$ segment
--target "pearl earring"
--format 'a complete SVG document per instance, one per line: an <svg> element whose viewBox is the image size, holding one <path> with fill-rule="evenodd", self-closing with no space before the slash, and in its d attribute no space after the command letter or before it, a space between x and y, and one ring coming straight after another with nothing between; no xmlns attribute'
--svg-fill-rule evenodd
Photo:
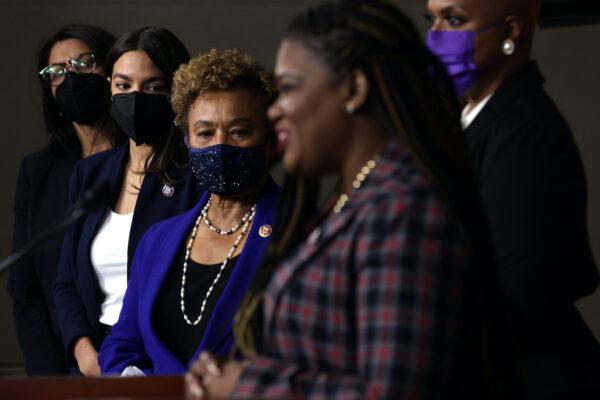
<svg viewBox="0 0 600 400"><path fill-rule="evenodd" d="M355 110L354 105L350 103L349 103L345 105L345 109L348 114L353 114Z"/></svg>
<svg viewBox="0 0 600 400"><path fill-rule="evenodd" d="M515 44L513 40L511 39L506 39L503 43L502 49L504 54L508 56L513 54L515 50Z"/></svg>

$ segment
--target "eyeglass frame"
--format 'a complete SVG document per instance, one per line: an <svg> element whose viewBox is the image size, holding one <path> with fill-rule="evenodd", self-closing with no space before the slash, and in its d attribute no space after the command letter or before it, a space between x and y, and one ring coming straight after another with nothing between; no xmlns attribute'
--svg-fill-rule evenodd
<svg viewBox="0 0 600 400"><path fill-rule="evenodd" d="M49 68L55 66L61 66L65 70L67 70L67 66L70 65L72 69L72 71L78 74L82 74L77 71L73 64L76 60L78 58L85 55L90 55L94 65L92 69L89 73L93 73L96 67L95 52L91 51L87 52L81 53L62 63L58 63L50 64L45 67L39 71L39 74L42 78L45 83L49 86L57 86L61 84L54 85L44 76L44 72Z"/></svg>

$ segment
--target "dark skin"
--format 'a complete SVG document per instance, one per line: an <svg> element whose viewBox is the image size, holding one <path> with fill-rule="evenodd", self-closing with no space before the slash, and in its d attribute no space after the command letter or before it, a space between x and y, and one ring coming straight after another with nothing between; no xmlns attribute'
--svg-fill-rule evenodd
<svg viewBox="0 0 600 400"><path fill-rule="evenodd" d="M390 137L380 122L365 107L369 89L369 82L362 71L357 70L341 78L337 76L311 51L298 42L284 40L279 49L276 61L275 74L280 91L279 99L268 109L268 116L274 124L278 137L284 148L283 165L289 171L320 177L334 174L341 178L341 192L348 193L352 190L352 182L363 165L381 151L389 141ZM246 364L252 361L220 360L205 351L185 375L187 399L221 399L230 397Z"/></svg>
<svg viewBox="0 0 600 400"><path fill-rule="evenodd" d="M465 97L469 107L473 107L489 95L495 92L506 79L530 60L533 35L539 11L539 0L428 0L428 6L429 14L425 15L431 23L431 30L446 30L479 31L475 44L475 61L477 65L485 66L485 71L483 76L476 85L472 87ZM515 52L510 55L503 54L502 49L503 42L508 39L512 40L515 44Z"/></svg>
<svg viewBox="0 0 600 400"><path fill-rule="evenodd" d="M268 161L274 156L274 147L268 132L268 123L265 117L266 110L258 96L246 89L236 89L232 90L207 92L201 95L192 103L188 112L188 136L191 148L203 148L220 144L224 144L241 147L265 146L265 156ZM244 193L230 196L211 194L211 205L207 214L212 224L223 229L228 229L238 223L258 199L263 182L259 182L255 187ZM240 233L224 236L212 231L203 222L198 229L191 253L191 258L196 262L208 265L222 263ZM246 234L235 252L234 256L241 252L247 238Z"/></svg>

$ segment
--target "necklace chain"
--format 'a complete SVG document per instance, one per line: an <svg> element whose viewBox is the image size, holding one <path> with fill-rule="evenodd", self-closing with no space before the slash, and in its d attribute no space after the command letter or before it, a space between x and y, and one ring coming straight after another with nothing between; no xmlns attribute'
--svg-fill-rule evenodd
<svg viewBox="0 0 600 400"><path fill-rule="evenodd" d="M210 203L210 198L196 221L190 238L187 246L183 266L180 297L181 301L181 309L185 322L189 325L197 326L201 321L209 298L212 293L214 288L220 279L225 268L235 252L249 228L256 212L256 205L254 205L244 217L245 222L240 222L243 226L242 230L228 253L211 285L207 291L201 306L200 314L195 321L191 321L187 315L185 309L185 290L187 266L194 240L200 223L204 216L205 210L207 214Z"/></svg>
<svg viewBox="0 0 600 400"><path fill-rule="evenodd" d="M236 232L243 224L247 222L250 217L252 213L254 208L250 209L242 218L238 223L228 230L224 230L220 228L213 225L208 216L208 210L211 204L211 198L209 198L206 204L202 210L200 215L202 219L209 229L214 232L218 233L225 236L230 235Z"/></svg>
<svg viewBox="0 0 600 400"><path fill-rule="evenodd" d="M355 191L359 189L380 160L380 156L375 156L374 158L369 160L360 170L356 175L353 181L352 186ZM336 203L333 208L334 213L339 214L346 204L349 198L348 194L342 193L338 198Z"/></svg>

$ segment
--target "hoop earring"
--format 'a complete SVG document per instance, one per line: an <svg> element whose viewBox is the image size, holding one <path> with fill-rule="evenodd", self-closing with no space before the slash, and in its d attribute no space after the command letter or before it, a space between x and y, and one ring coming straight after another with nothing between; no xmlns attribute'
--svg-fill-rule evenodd
<svg viewBox="0 0 600 400"><path fill-rule="evenodd" d="M507 39L503 42L502 49L503 53L508 56L512 55L514 53L515 49L515 44L513 40L511 39Z"/></svg>

